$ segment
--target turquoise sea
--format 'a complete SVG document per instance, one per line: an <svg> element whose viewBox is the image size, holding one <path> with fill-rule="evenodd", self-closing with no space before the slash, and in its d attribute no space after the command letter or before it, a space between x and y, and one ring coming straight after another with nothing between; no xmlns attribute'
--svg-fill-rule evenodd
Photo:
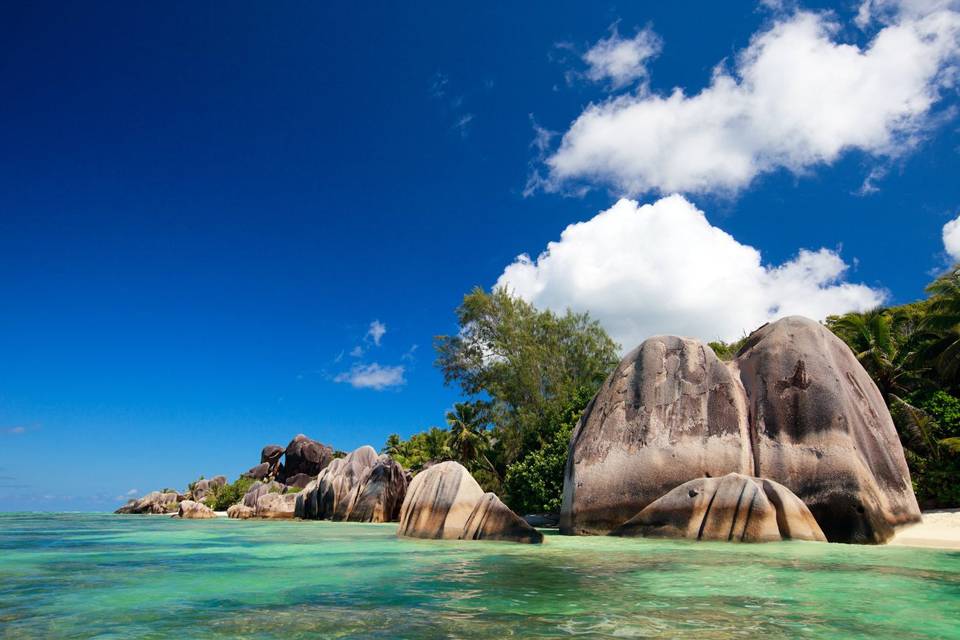
<svg viewBox="0 0 960 640"><path fill-rule="evenodd" d="M125 516L82 514L0 514L0 638L565 638L960 638L960 553L900 548L794 543L746 545L548 535L543 546L502 543L398 540L394 526L320 522L180 521L160 516Z"/></svg>

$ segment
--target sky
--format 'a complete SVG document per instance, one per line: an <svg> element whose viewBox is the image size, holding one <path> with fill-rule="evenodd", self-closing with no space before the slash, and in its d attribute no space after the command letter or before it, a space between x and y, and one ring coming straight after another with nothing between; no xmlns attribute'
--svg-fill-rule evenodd
<svg viewBox="0 0 960 640"><path fill-rule="evenodd" d="M503 286L542 309L589 311L626 351L657 332L733 341L769 319L795 313L816 317L921 299L926 283L960 257L959 3L955 0L881 0L801 4L768 2L292 3L4 3L0 12L0 510L113 510L128 497L218 474L234 476L257 463L262 445L286 443L300 432L344 451L443 424L444 413L460 396L433 366L432 337L457 331L454 309L469 289Z"/></svg>

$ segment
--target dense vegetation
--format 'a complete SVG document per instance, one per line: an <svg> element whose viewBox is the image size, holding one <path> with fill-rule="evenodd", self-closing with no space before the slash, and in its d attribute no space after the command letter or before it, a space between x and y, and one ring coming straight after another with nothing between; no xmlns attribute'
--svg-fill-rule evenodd
<svg viewBox="0 0 960 640"><path fill-rule="evenodd" d="M240 502L256 481L251 478L241 477L232 483L220 486L215 486L210 489L204 501L210 508L216 511L225 511L231 506Z"/></svg>
<svg viewBox="0 0 960 640"><path fill-rule="evenodd" d="M446 416L447 429L434 427L405 441L392 434L383 448L406 467L416 471L428 463L453 459L465 465L485 489L499 493L510 506L524 513L558 511L567 446L573 425L617 361L617 346L599 325L586 314L544 312L500 289L488 293L478 288L466 295L457 311L459 333L436 338L437 366L442 370L447 384L456 384L470 400L457 404Z"/></svg>
<svg viewBox="0 0 960 640"><path fill-rule="evenodd" d="M446 428L434 427L403 440L397 435L390 435L383 450L414 472L441 460L456 460L465 465L485 489L499 493L510 507L521 513L557 512L561 506L564 468L571 434L585 407L618 361L617 346L588 314L558 314L539 310L499 289L490 293L474 288L457 310L459 333L436 338L437 362L448 384L457 384L468 399L446 414ZM960 265L928 286L928 299L906 305L827 318L826 326L847 343L876 383L888 405L904 447L918 499L924 507L960 506ZM709 344L721 359L732 360L747 337L733 343L714 342Z"/></svg>

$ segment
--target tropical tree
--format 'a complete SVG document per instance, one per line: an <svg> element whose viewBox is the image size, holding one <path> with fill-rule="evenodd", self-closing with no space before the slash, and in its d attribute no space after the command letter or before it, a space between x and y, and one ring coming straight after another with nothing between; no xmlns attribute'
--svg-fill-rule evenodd
<svg viewBox="0 0 960 640"><path fill-rule="evenodd" d="M937 370L946 386L956 389L960 386L960 264L953 266L950 272L938 278L926 288L931 295L927 305L928 312L924 320L924 326L938 337L928 351L935 362Z"/></svg>
<svg viewBox="0 0 960 640"><path fill-rule="evenodd" d="M924 336L915 315L902 311L893 311L883 308L861 313L849 313L842 316L832 316L827 319L827 326L850 346L858 360L872 377L888 405L893 395L905 395L911 392L919 381L919 370L917 358Z"/></svg>
<svg viewBox="0 0 960 640"><path fill-rule="evenodd" d="M487 427L489 421L484 402L465 402L455 404L453 411L447 412L446 419L449 429L447 445L456 460L471 470L480 465L499 476L496 468L487 456L490 447L489 434Z"/></svg>

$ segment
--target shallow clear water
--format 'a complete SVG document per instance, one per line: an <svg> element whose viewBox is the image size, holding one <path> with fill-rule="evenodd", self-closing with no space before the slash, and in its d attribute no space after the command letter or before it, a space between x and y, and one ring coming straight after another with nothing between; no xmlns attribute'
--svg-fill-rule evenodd
<svg viewBox="0 0 960 640"><path fill-rule="evenodd" d="M60 514L0 514L0 636L7 638L469 638L644 637L680 638L785 637L960 638L960 553L901 548L795 543L751 545L549 536L543 546L501 543L398 540L393 526L319 522L179 521L164 517Z"/></svg>

